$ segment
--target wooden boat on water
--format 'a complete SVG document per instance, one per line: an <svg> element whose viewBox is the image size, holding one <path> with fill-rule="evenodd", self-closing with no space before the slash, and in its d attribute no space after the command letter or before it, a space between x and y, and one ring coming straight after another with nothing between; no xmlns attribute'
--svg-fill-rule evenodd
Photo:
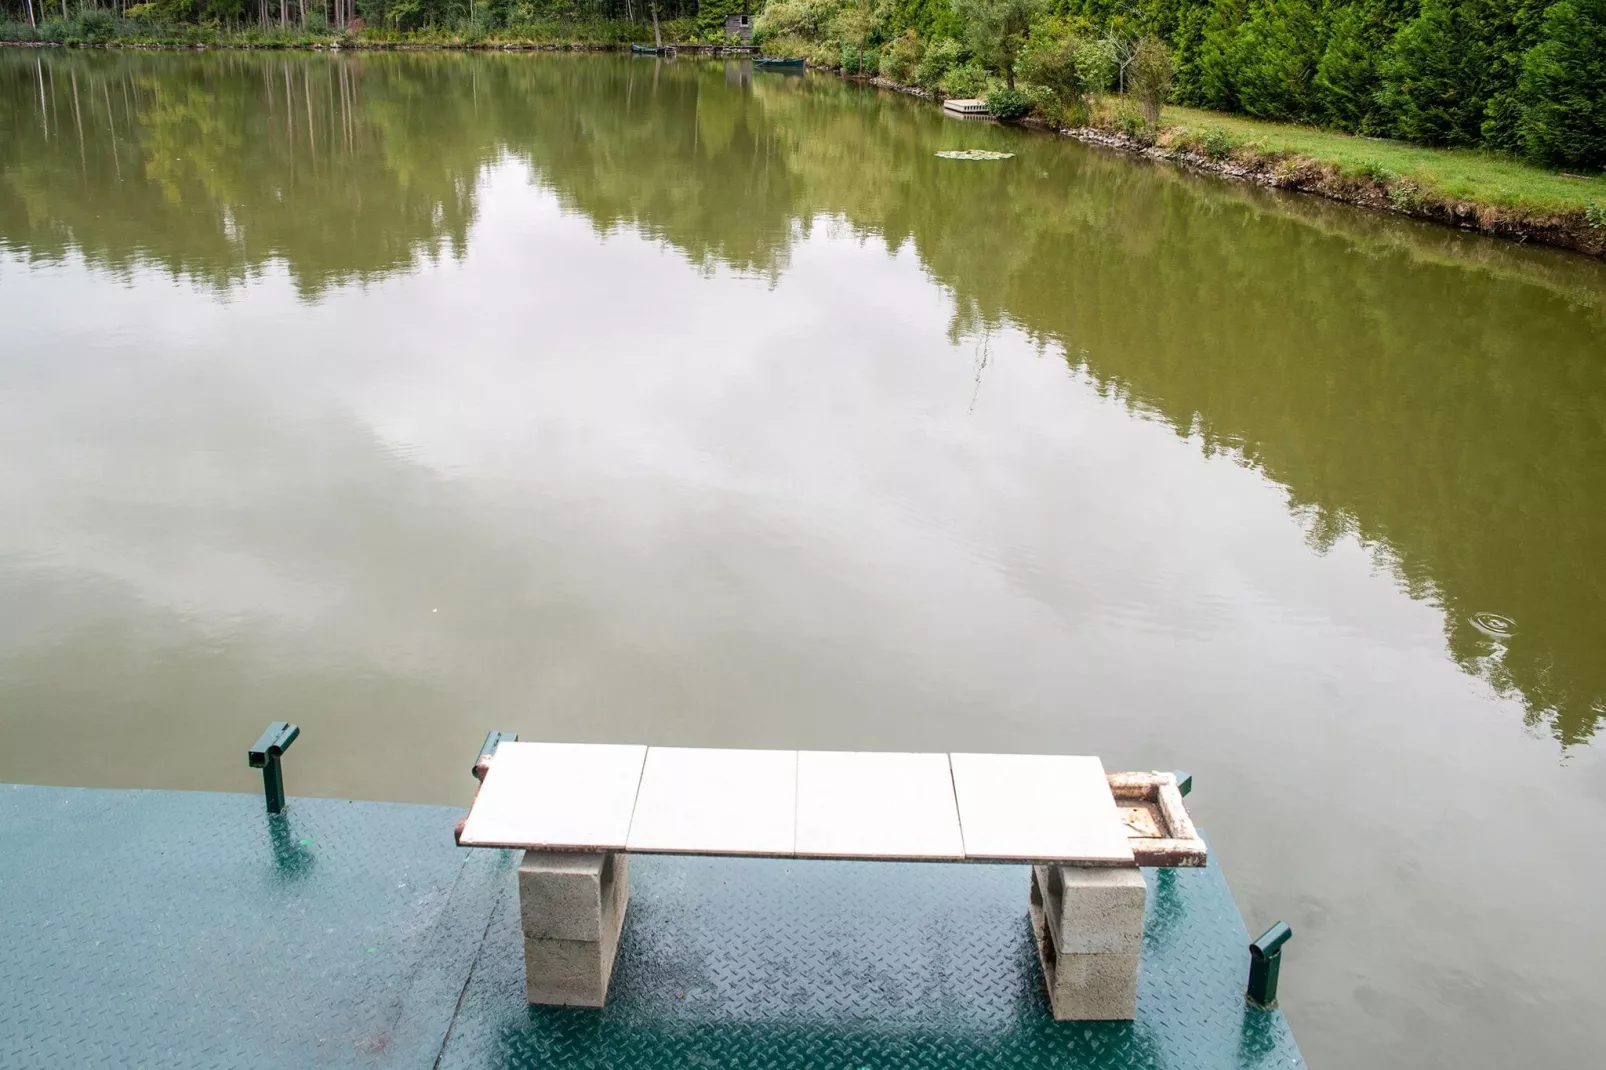
<svg viewBox="0 0 1606 1070"><path fill-rule="evenodd" d="M675 47L671 45L659 47L649 46L632 43L631 50L633 54L663 55L667 56L675 54Z"/></svg>
<svg viewBox="0 0 1606 1070"><path fill-rule="evenodd" d="M757 68L788 70L796 70L800 71L805 69L805 60L801 58L769 57L760 56L753 59L753 64Z"/></svg>

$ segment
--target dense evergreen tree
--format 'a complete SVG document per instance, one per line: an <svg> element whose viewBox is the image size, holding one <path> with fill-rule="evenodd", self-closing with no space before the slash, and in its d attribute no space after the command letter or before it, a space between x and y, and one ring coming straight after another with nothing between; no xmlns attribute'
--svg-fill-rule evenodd
<svg viewBox="0 0 1606 1070"><path fill-rule="evenodd" d="M1485 42L1478 0L1424 0L1421 13L1397 33L1382 68L1383 86L1379 98L1393 114L1395 130L1401 137L1431 145L1470 146L1480 143L1485 110L1491 94L1490 55Z"/></svg>
<svg viewBox="0 0 1606 1070"><path fill-rule="evenodd" d="M1172 1L1168 8L1160 13L1150 28L1172 47L1175 59L1176 71L1172 92L1174 100L1192 99L1196 94L1199 77L1199 63L1210 7L1201 3L1183 4Z"/></svg>
<svg viewBox="0 0 1606 1070"><path fill-rule="evenodd" d="M1535 159L1578 168L1606 168L1606 0L1563 0L1546 11L1540 43L1526 55L1520 87L1525 107L1521 129L1524 146Z"/></svg>
<svg viewBox="0 0 1606 1070"><path fill-rule="evenodd" d="M1235 91L1241 108L1250 115L1264 119L1304 121L1319 115L1315 78L1321 57L1317 15L1312 0L1259 0L1252 8L1248 19L1238 27L1229 54Z"/></svg>
<svg viewBox="0 0 1606 1070"><path fill-rule="evenodd" d="M1332 5L1327 26L1327 38L1313 81L1320 100L1320 119L1340 128L1375 135L1391 132L1391 116L1376 100L1381 85L1378 61L1390 38L1390 31L1385 22L1385 14L1378 3Z"/></svg>
<svg viewBox="0 0 1606 1070"><path fill-rule="evenodd" d="M1483 15L1484 33L1489 59L1489 83L1491 87L1481 131L1483 146L1510 153L1520 153L1522 149L1522 125L1524 109L1520 93L1520 84L1526 53L1537 44L1546 8L1555 0L1505 0L1499 3L1486 3Z"/></svg>
<svg viewBox="0 0 1606 1070"><path fill-rule="evenodd" d="M1196 89L1183 100L1219 110L1239 110L1240 104L1236 84L1237 37L1245 16L1245 0L1214 0L1203 28L1196 67Z"/></svg>

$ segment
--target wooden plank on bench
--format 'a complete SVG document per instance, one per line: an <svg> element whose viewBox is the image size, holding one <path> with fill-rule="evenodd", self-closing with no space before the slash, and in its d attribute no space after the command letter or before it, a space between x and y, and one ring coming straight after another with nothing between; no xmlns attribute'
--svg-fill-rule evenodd
<svg viewBox="0 0 1606 1070"><path fill-rule="evenodd" d="M950 759L967 861L1054 862L1130 866L1136 864L1100 759L1095 757L974 754L953 753Z"/></svg>
<svg viewBox="0 0 1606 1070"><path fill-rule="evenodd" d="M465 846L490 846L556 850L615 851L625 848L647 750L646 746L517 742L500 743L458 841Z"/></svg>
<svg viewBox="0 0 1606 1070"><path fill-rule="evenodd" d="M796 856L800 857L962 861L964 850L947 754L803 751L798 754Z"/></svg>
<svg viewBox="0 0 1606 1070"><path fill-rule="evenodd" d="M790 856L794 853L795 831L797 752L653 747L648 750L627 843L629 852Z"/></svg>

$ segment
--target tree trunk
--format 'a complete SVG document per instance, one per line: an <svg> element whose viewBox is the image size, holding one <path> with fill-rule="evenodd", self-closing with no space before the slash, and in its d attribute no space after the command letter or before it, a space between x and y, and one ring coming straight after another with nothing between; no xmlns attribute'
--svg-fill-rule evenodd
<svg viewBox="0 0 1606 1070"><path fill-rule="evenodd" d="M35 19L34 10L32 4L32 0L26 0L28 17L31 28L36 28L37 24Z"/></svg>
<svg viewBox="0 0 1606 1070"><path fill-rule="evenodd" d="M656 0L653 1L652 8L653 23L655 47L662 49L662 42L658 14L658 8Z"/></svg>

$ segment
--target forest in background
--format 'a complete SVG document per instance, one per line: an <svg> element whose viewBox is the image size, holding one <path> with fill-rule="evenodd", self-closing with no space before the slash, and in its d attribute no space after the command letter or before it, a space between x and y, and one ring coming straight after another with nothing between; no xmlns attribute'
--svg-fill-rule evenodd
<svg viewBox="0 0 1606 1070"><path fill-rule="evenodd" d="M649 37L644 28L654 13L669 26L668 40L722 39L727 13L758 14L759 37L775 51L806 55L812 62L955 95L1015 90L1019 70L1023 96L1005 105L1007 113L1063 113L1086 93L1128 88L1125 75L1142 67L1141 42L1161 43L1167 68L1159 92L1169 102L1435 146L1482 148L1555 168L1606 169L1606 0L656 0L145 0L0 0L0 38L92 43L144 36L233 33L267 46L294 34L451 35L449 43L472 44L510 33L532 39L616 45Z"/></svg>
<svg viewBox="0 0 1606 1070"><path fill-rule="evenodd" d="M725 13L744 11L743 0L579 0L558 3L553 0L0 0L0 40L77 44L124 42L215 42L265 46L302 44L344 35L370 44L403 39L470 45L506 36L574 43L613 45L650 39L654 9L671 41L723 40ZM763 0L754 0L753 14L762 8Z"/></svg>

